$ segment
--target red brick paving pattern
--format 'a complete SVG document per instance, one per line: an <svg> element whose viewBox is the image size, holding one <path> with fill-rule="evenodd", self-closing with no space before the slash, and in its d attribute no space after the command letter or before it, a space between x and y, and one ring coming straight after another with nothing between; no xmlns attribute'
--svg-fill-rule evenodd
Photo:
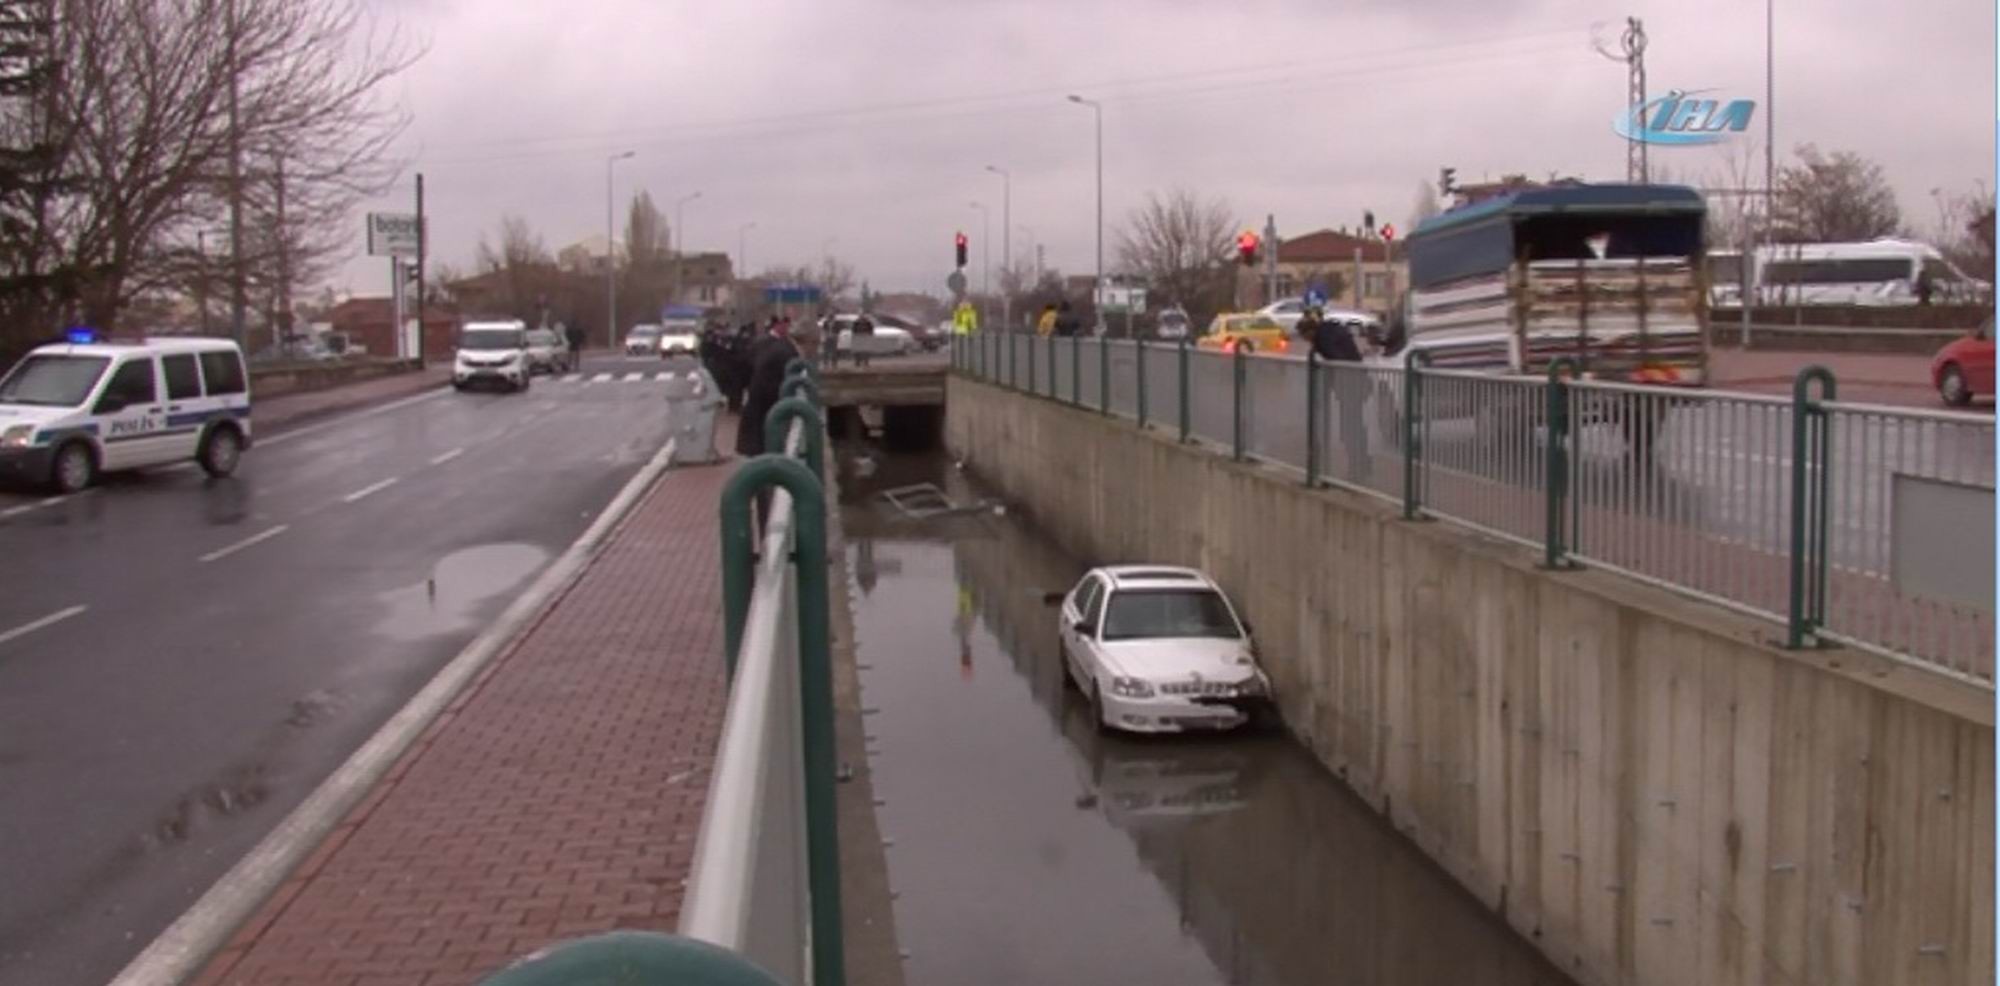
<svg viewBox="0 0 2000 986"><path fill-rule="evenodd" d="M671 931L676 926L723 711L716 503L733 464L671 471L626 521L563 599L461 696L197 979L204 986L317 986L469 984L544 944L618 927Z"/></svg>

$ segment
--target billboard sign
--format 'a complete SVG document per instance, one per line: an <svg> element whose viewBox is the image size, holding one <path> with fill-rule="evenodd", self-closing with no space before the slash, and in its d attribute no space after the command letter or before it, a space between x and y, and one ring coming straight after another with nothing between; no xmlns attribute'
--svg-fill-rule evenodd
<svg viewBox="0 0 2000 986"><path fill-rule="evenodd" d="M421 238L418 218L414 214L394 213L368 213L367 218L367 254L375 256L417 257Z"/></svg>

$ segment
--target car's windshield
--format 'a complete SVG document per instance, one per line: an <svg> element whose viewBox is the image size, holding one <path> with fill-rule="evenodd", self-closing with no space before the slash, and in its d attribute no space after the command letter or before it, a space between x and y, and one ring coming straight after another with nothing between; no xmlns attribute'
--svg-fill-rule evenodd
<svg viewBox="0 0 2000 986"><path fill-rule="evenodd" d="M523 331L516 329L480 329L466 331L461 338L460 348L468 350L500 350L521 348L523 341Z"/></svg>
<svg viewBox="0 0 2000 986"><path fill-rule="evenodd" d="M65 407L76 407L85 401L110 361L100 356L42 354L30 356L17 366L0 384L0 403Z"/></svg>
<svg viewBox="0 0 2000 986"><path fill-rule="evenodd" d="M558 342L557 334L549 330L532 330L527 335L528 343L533 346L544 346L553 345Z"/></svg>
<svg viewBox="0 0 2000 986"><path fill-rule="evenodd" d="M637 339L656 337L660 334L661 330L656 326L644 326L635 328L629 333L628 338Z"/></svg>
<svg viewBox="0 0 2000 986"><path fill-rule="evenodd" d="M1176 589L1172 590L1121 590L1112 595L1104 620L1102 638L1106 641L1163 638L1237 638L1243 635L1219 592L1206 589Z"/></svg>

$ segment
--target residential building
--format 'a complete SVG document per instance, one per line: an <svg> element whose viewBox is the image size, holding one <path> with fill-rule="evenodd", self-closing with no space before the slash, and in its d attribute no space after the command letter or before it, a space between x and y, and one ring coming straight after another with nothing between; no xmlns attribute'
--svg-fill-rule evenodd
<svg viewBox="0 0 2000 986"><path fill-rule="evenodd" d="M669 283L678 286L678 295L672 299L677 303L708 308L726 308L731 306L734 274L731 256L723 252L694 252L671 258L668 262Z"/></svg>
<svg viewBox="0 0 2000 986"><path fill-rule="evenodd" d="M563 271L603 277L606 269L606 237L602 235L590 235L557 251L557 264ZM610 242L612 252L622 254L622 242L612 238Z"/></svg>

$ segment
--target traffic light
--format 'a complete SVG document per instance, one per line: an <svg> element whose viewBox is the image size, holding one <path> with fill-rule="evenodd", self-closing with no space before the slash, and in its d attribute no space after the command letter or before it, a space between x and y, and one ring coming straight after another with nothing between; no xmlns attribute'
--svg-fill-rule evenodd
<svg viewBox="0 0 2000 986"><path fill-rule="evenodd" d="M968 261L968 238L962 231L955 234L955 261L958 268L964 268Z"/></svg>
<svg viewBox="0 0 2000 986"><path fill-rule="evenodd" d="M1449 196L1456 190L1455 179L1456 168L1451 167L1441 167L1440 172L1438 192L1442 196Z"/></svg>
<svg viewBox="0 0 2000 986"><path fill-rule="evenodd" d="M1255 231L1245 230L1237 239L1237 246L1240 262L1246 266L1252 266L1256 263L1258 258L1259 239Z"/></svg>
<svg viewBox="0 0 2000 986"><path fill-rule="evenodd" d="M1376 229L1376 225L1374 213L1369 209L1364 212L1364 221L1363 226L1367 231L1372 232Z"/></svg>

